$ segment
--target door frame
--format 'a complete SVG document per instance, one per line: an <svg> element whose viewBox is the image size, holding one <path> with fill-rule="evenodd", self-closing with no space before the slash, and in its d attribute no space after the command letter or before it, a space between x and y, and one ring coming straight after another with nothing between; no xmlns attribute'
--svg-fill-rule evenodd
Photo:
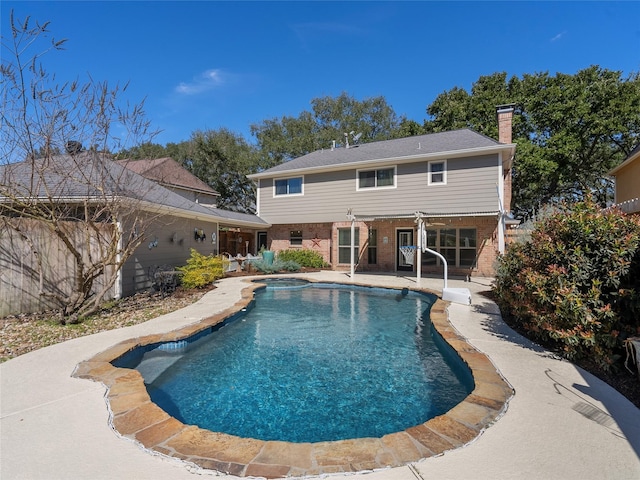
<svg viewBox="0 0 640 480"><path fill-rule="evenodd" d="M414 245L414 237L415 233L413 228L397 228L396 231L396 243L395 247L396 253L396 271L414 271L415 262L414 260L414 265L404 265L404 258L400 250L400 246ZM402 237L406 237L402 241L401 240ZM408 235L408 244L406 238Z"/></svg>

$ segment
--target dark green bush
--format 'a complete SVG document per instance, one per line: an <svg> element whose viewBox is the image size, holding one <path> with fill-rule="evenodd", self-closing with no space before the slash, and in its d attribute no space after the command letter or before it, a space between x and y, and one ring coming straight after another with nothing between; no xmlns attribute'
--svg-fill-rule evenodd
<svg viewBox="0 0 640 480"><path fill-rule="evenodd" d="M530 240L510 246L506 254L499 259L494 290L501 309L532 338L558 348L565 357L574 360L589 358L608 371L619 359L623 351L623 340L640 333L640 217L627 216L616 210L602 211L591 199L562 209L536 224Z"/></svg>
<svg viewBox="0 0 640 480"><path fill-rule="evenodd" d="M187 288L201 288L224 276L225 267L229 260L219 256L207 255L202 255L194 249L190 249L191 255L185 266L176 269L183 273L181 280L182 285Z"/></svg>
<svg viewBox="0 0 640 480"><path fill-rule="evenodd" d="M277 258L282 261L293 261L302 267L315 268L322 268L327 266L321 254L315 251L307 249L290 249L278 252Z"/></svg>

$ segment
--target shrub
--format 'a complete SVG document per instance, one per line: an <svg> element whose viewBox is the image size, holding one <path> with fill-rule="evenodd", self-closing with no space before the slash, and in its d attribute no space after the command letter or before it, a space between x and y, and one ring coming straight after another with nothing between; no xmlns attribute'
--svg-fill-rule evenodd
<svg viewBox="0 0 640 480"><path fill-rule="evenodd" d="M253 260L251 263L251 267L259 272L268 274L275 273L283 271L296 272L300 270L301 266L297 263L293 261L288 260L284 261L277 257L270 266L263 260Z"/></svg>
<svg viewBox="0 0 640 480"><path fill-rule="evenodd" d="M194 249L190 249L191 255L185 266L176 269L183 273L181 281L182 285L187 288L201 288L224 276L225 267L228 260L221 256L207 255L202 255Z"/></svg>
<svg viewBox="0 0 640 480"><path fill-rule="evenodd" d="M608 371L622 355L623 340L640 332L640 217L632 217L615 210L602 211L592 200L572 205L571 210L566 206L536 224L529 241L512 245L498 261L494 291L501 309L534 339L558 348L566 358L573 360L589 358Z"/></svg>
<svg viewBox="0 0 640 480"><path fill-rule="evenodd" d="M280 251L277 256L278 259L284 261L291 261L295 262L302 267L315 268L322 268L329 265L324 260L321 254L315 251L307 249L290 249L286 250Z"/></svg>

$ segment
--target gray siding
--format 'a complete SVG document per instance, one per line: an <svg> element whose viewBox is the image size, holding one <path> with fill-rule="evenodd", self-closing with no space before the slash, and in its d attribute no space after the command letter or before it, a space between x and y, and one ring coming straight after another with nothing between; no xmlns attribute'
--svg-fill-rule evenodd
<svg viewBox="0 0 640 480"><path fill-rule="evenodd" d="M203 205L210 205L215 206L217 203L217 196L191 190L187 190L178 188L174 188L170 186L166 186L167 189L170 190L184 198L185 198L193 202L199 203Z"/></svg>
<svg viewBox="0 0 640 480"><path fill-rule="evenodd" d="M445 213L466 213L492 211L498 211L497 185L499 180L498 155L488 155L447 160L447 185L428 185L427 161L396 165L396 188L356 190L356 169L304 175L303 195L273 197L273 179L261 179L259 193L260 217L271 224L294 223L312 223L345 221L348 208L356 215L382 215L409 214L415 211ZM384 168L384 164L376 168Z"/></svg>
<svg viewBox="0 0 640 480"><path fill-rule="evenodd" d="M152 274L156 268L162 265L168 265L173 267L184 265L190 256L190 249L193 248L205 255L217 253L216 246L212 244L211 236L212 232L217 231L217 223L174 217L165 216L155 220L146 230L145 235L146 239L126 262L122 270L122 295L127 296L146 290L152 286ZM203 242L194 240L194 228L201 228L207 237ZM157 246L149 248L149 243L157 238Z"/></svg>

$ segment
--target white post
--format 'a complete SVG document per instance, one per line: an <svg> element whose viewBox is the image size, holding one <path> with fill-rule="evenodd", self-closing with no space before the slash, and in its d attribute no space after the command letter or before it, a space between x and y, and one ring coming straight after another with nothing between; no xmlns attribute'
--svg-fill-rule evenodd
<svg viewBox="0 0 640 480"><path fill-rule="evenodd" d="M497 187L499 212L498 223L498 250L500 254L504 254L505 250L505 220L506 212L504 209L504 184L502 168L503 168L502 153L500 153L498 157L499 158L498 165L498 182Z"/></svg>
<svg viewBox="0 0 640 480"><path fill-rule="evenodd" d="M425 246L424 251L435 255L440 258L444 265L444 283L443 292L447 287L448 267L446 259L438 252L426 247Z"/></svg>
<svg viewBox="0 0 640 480"><path fill-rule="evenodd" d="M350 276L353 280L355 273L355 216L352 216L351 221L351 241L350 264L351 262L350 271Z"/></svg>
<svg viewBox="0 0 640 480"><path fill-rule="evenodd" d="M123 248L123 238L124 232L123 227L123 223L121 218L119 218L116 223L116 228L118 232L118 236L116 260L116 264L119 265L122 259L121 253ZM114 299L119 299L122 297L123 283L123 279L122 274L123 266L120 266L116 273L116 279L114 283Z"/></svg>
<svg viewBox="0 0 640 480"><path fill-rule="evenodd" d="M417 273L417 284L420 285L421 279L421 265L422 247L423 249L422 240L422 231L424 227L422 218L418 218L418 223L417 236L418 236L416 244L417 246L417 265L416 269Z"/></svg>

